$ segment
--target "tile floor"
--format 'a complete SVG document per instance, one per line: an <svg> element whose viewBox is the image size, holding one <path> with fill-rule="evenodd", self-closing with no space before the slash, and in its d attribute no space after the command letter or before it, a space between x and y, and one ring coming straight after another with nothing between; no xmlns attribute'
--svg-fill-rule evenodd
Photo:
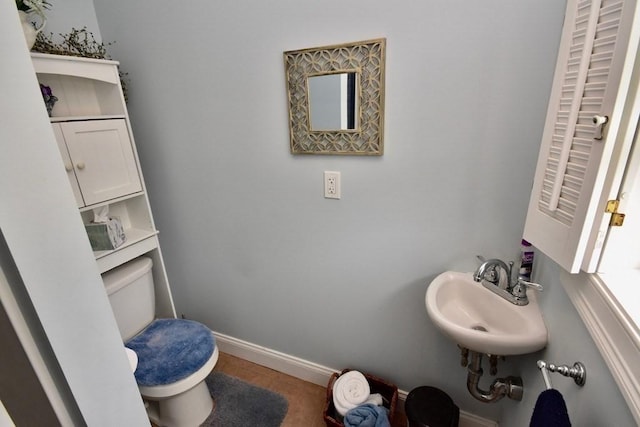
<svg viewBox="0 0 640 427"><path fill-rule="evenodd" d="M289 402L288 412L281 427L325 427L322 413L326 400L326 392L325 388L276 371L221 352L215 370L236 377L253 384L282 394ZM406 420L402 414L398 414L396 422L393 427L406 427Z"/></svg>

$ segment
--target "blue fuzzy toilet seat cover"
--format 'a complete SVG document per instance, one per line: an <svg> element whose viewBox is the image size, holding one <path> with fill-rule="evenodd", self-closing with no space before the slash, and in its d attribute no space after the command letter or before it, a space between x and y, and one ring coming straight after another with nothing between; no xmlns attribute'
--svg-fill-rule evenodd
<svg viewBox="0 0 640 427"><path fill-rule="evenodd" d="M157 319L144 330L126 343L125 346L136 352L138 359L138 365L134 374L138 384L142 386L156 386L170 384L187 377L202 367L210 358L213 353L215 345L215 340L210 330L199 322L181 319Z"/></svg>

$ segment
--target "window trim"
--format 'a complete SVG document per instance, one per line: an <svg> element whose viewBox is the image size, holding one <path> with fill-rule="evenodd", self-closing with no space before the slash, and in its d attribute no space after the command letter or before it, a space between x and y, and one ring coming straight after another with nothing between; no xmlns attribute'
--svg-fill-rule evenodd
<svg viewBox="0 0 640 427"><path fill-rule="evenodd" d="M640 329L627 312L600 275L584 273L573 274L561 269L560 280L565 290L598 348L621 392L635 420L640 424Z"/></svg>

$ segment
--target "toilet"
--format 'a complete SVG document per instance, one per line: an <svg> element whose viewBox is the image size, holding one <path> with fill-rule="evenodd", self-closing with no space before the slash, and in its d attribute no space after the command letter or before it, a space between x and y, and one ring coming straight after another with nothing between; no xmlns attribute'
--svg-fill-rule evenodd
<svg viewBox="0 0 640 427"><path fill-rule="evenodd" d="M136 353L138 361L134 374L152 422L159 426L174 427L199 426L209 415L213 408L213 400L204 381L216 364L219 353L213 334L207 327L197 322L183 319L155 319L155 297L152 273L152 259L145 257L140 257L103 274L103 281L125 346Z"/></svg>

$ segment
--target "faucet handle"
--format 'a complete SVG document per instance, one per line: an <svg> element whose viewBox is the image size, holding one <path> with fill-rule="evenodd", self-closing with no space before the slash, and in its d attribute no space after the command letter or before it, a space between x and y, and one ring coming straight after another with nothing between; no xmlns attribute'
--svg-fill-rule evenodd
<svg viewBox="0 0 640 427"><path fill-rule="evenodd" d="M515 297L520 298L526 301L526 288L528 287L538 291L543 291L543 286L539 284L531 282L518 278L516 283L511 290L511 294Z"/></svg>
<svg viewBox="0 0 640 427"><path fill-rule="evenodd" d="M520 277L518 280L518 283L538 291L543 291L544 288L543 287L541 284L535 283L521 279Z"/></svg>

